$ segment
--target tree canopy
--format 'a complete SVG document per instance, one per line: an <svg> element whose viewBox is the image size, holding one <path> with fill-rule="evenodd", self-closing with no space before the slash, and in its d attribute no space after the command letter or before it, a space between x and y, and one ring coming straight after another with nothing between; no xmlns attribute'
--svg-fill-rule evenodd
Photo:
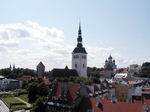
<svg viewBox="0 0 150 112"><path fill-rule="evenodd" d="M44 97L45 95L45 98L48 94L48 87L45 85L46 84L40 81L34 81L30 83L27 90L28 92L28 94L29 102L33 103L34 102L39 98L37 97Z"/></svg>

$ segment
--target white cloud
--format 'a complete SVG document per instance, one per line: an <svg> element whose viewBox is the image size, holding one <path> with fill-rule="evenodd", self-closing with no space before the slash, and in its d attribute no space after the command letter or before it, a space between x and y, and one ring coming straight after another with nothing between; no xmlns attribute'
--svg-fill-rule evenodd
<svg viewBox="0 0 150 112"><path fill-rule="evenodd" d="M1 54L7 51L8 50L4 47L0 46L0 54Z"/></svg>
<svg viewBox="0 0 150 112"><path fill-rule="evenodd" d="M43 61L45 65L47 70L51 69L55 67L63 67L66 65L71 65L71 54L75 46L72 46L68 44L66 45L64 39L64 35L62 30L55 28L51 28L39 25L38 23L29 21L31 22L29 22L12 24L1 24L0 27L0 60L4 66L9 65L7 64L13 63L20 67L24 67L33 68L35 69L39 61ZM111 54L112 54L119 63L127 63L130 61L124 61L124 59L120 55L114 48L110 47L105 48L97 47L86 46L88 54L88 66L92 66L103 67L106 58Z"/></svg>
<svg viewBox="0 0 150 112"><path fill-rule="evenodd" d="M20 49L16 51L16 54L23 56L26 56L32 53L32 51L28 49Z"/></svg>
<svg viewBox="0 0 150 112"><path fill-rule="evenodd" d="M18 42L17 41L13 41L5 40L6 41L2 40L0 42L0 46L10 47L14 47L18 46Z"/></svg>
<svg viewBox="0 0 150 112"><path fill-rule="evenodd" d="M37 64L40 61L44 61L50 69L49 63L51 63L50 59L54 60L53 63L60 57L64 55L66 51L63 49L65 49L64 42L64 36L63 31L60 30L56 28L50 28L42 26L35 22L24 22L26 23L7 24L1 24L0 27L0 52L2 52L6 51L6 53L5 54L1 54L1 60L3 60L4 62L3 64L5 64L5 61L4 60L9 60L10 62L8 63L15 63L19 66L25 67L29 67L34 68ZM48 60L49 62L46 61Z"/></svg>

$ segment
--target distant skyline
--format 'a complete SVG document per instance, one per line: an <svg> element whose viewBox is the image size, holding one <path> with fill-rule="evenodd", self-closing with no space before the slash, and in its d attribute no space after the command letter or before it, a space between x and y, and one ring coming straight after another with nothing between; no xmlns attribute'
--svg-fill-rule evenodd
<svg viewBox="0 0 150 112"><path fill-rule="evenodd" d="M117 67L126 67L130 65L136 63L141 65L143 62L150 61L150 54L149 50L150 46L150 6L149 8L150 1L148 0L141 1L141 0L84 0L27 0L0 0L0 15L1 13L0 22L0 68L7 67L11 64L15 64L17 68L18 67L29 68L36 69L36 65L41 61L45 64L47 70L54 68L62 68L67 65L71 68L71 54L73 50L77 43L76 41L77 37L78 30L79 18L81 20L83 43L83 45L86 49L88 53L88 66L103 67L106 59L111 54L116 61Z"/></svg>

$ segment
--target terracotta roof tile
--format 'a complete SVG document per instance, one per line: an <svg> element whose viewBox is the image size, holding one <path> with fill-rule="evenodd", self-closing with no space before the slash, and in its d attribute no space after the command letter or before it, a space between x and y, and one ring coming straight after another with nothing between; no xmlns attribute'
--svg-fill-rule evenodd
<svg viewBox="0 0 150 112"><path fill-rule="evenodd" d="M149 110L150 110L150 99L145 99L145 101L144 101L146 105L147 105Z"/></svg>
<svg viewBox="0 0 150 112"><path fill-rule="evenodd" d="M75 100L76 96L77 93L80 88L80 84L74 83L68 83L67 87L68 89L68 93L67 97L69 102L71 102L71 103ZM54 96L58 98L61 96L62 90L62 84L64 83L58 82L57 82L56 86L55 95Z"/></svg>
<svg viewBox="0 0 150 112"><path fill-rule="evenodd" d="M77 93L80 88L80 84L74 83L69 83L68 85L68 89L69 93L68 97L71 102L75 100L76 96Z"/></svg>
<svg viewBox="0 0 150 112"><path fill-rule="evenodd" d="M92 103L92 110L95 112L142 112L143 110L143 104L141 103L133 103L119 102L113 103L110 101L106 100L102 100L101 103L100 102L97 108L96 103L96 99L94 98L90 98L90 99Z"/></svg>
<svg viewBox="0 0 150 112"><path fill-rule="evenodd" d="M55 95L56 97L60 97L61 95L61 84L62 83L58 82L57 83Z"/></svg>

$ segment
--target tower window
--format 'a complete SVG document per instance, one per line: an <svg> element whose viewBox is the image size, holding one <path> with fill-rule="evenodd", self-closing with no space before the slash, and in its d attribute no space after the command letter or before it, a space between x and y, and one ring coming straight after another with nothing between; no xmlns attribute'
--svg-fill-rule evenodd
<svg viewBox="0 0 150 112"><path fill-rule="evenodd" d="M85 67L84 63L83 65L83 69Z"/></svg>
<svg viewBox="0 0 150 112"><path fill-rule="evenodd" d="M74 55L74 59L76 59L80 57L78 55Z"/></svg>
<svg viewBox="0 0 150 112"><path fill-rule="evenodd" d="M75 64L75 68L77 68L77 64Z"/></svg>

